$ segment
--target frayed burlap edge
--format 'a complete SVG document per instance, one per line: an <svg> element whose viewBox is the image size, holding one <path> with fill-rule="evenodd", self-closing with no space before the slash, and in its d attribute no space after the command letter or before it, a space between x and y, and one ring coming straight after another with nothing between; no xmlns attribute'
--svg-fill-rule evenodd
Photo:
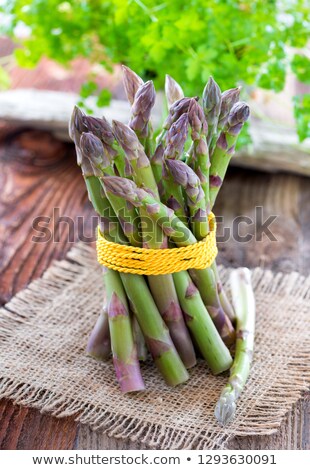
<svg viewBox="0 0 310 470"><path fill-rule="evenodd" d="M282 380L271 386L269 398L259 410L259 420L250 413L237 425L233 424L227 428L216 428L201 432L178 430L161 424L155 425L140 418L127 417L123 414L116 415L108 410L99 409L81 398L73 400L61 393L55 393L49 390L43 390L31 384L19 382L4 376L0 380L0 398L10 398L17 404L37 408L43 413L49 413L58 418L73 416L78 422L89 425L93 430L105 432L109 437L127 439L144 444L147 448L166 449L217 449L224 448L229 439L235 436L266 435L274 433L278 430L286 414L305 391L309 390L310 378L309 360L310 356L310 337L301 349L291 354ZM42 279L33 282L0 310L0 346L14 337L15 329L32 320L56 296L75 279L86 274L88 270L98 268L92 247L79 243L69 252L65 260L53 264L44 275ZM274 273L256 267L253 271L253 281L254 289L263 293L290 296L305 302L310 300L310 275L307 279L295 272L290 274ZM221 274L227 278L229 270L221 267Z"/></svg>

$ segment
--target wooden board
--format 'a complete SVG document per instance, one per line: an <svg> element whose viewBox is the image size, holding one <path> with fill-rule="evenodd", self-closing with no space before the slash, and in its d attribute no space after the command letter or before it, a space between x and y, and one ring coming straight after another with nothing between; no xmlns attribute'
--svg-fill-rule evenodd
<svg viewBox="0 0 310 470"><path fill-rule="evenodd" d="M59 216L69 216L76 223L78 214L85 217L85 236L91 232L90 219L92 211L86 196L83 180L75 163L73 146L56 140L48 133L41 131L29 131L10 133L2 131L0 138L1 183L0 202L1 225L0 234L0 298L2 305L32 280L41 276L55 258L60 260L82 234L81 224L75 223L72 238L68 238L69 224L55 216L54 208L59 207ZM272 242L264 235L261 240L242 243L232 239L220 244L219 262L226 265L254 267L258 265L287 272L297 270L304 274L309 274L310 258L310 187L308 178L294 175L276 175L231 168L214 212L223 216L225 225L231 228L235 217L240 215L254 217L256 205L264 208L264 218L274 214L278 216L270 227L277 240ZM139 448L139 444L116 440L91 432L86 426L78 426L74 418L56 419L33 410L13 405L9 400L1 400L0 405L0 449L40 449L105 448L116 449ZM309 394L294 407L277 434L272 436L240 438L232 440L230 447L236 449L310 448L309 438L310 432L309 416L310 398ZM39 215L50 217L55 232L59 231L58 242L51 240L47 243L33 243L32 238L36 233L32 227L32 220ZM254 233L254 224L250 229L250 233Z"/></svg>

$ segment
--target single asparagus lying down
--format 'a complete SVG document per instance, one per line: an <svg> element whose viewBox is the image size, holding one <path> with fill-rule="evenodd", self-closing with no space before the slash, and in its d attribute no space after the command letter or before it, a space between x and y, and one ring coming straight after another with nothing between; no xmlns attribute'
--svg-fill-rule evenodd
<svg viewBox="0 0 310 470"><path fill-rule="evenodd" d="M218 401L215 408L215 415L220 424L224 425L233 419L236 408L236 402L244 387L249 376L254 347L255 315L255 301L251 283L251 272L246 268L239 268L231 272L230 279L231 287L233 295L233 305L235 309L237 322L236 335L236 349L234 361L230 371L230 376L227 384L224 388Z"/></svg>

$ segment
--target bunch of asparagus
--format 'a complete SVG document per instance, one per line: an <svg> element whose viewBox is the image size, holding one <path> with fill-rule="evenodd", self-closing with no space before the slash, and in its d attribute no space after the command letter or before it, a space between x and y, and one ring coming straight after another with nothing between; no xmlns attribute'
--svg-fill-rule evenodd
<svg viewBox="0 0 310 470"><path fill-rule="evenodd" d="M180 85L167 75L165 90L169 111L161 131L155 136L151 121L151 112L155 102L155 90L152 81L145 82L128 67L123 67L125 89L131 108L131 117L128 125L115 121L110 125L106 119L88 116L75 106L69 126L70 135L75 144L78 164L81 168L90 200L100 219L100 231L107 240L120 244L157 249L187 246L205 238L209 231L209 216L221 186L239 134L249 115L249 105L239 101L240 88L236 88L223 92L211 77L203 92L201 105L198 98L185 97ZM106 360L112 354L116 376L122 392L140 391L145 388L138 361L145 361L149 352L167 384L173 386L183 383L189 379L188 369L195 366L198 353L204 358L213 374L219 374L231 368L235 377L240 375L238 395L247 378L248 370L232 359L237 337L242 337L242 349L251 352L247 342L251 335L239 335L237 313L231 305L221 283L215 262L210 268L185 271L164 275L139 276L103 268L104 302L100 315L88 341L87 353L99 360ZM226 422L234 412L227 411L227 403L233 403L237 396L232 389L229 395L226 388L225 398L218 403L216 415L221 422ZM245 315L253 317L252 305Z"/></svg>

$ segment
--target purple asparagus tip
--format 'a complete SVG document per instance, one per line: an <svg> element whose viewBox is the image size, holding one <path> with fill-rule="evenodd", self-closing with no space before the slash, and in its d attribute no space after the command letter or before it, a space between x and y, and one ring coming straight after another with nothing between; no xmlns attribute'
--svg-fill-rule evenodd
<svg viewBox="0 0 310 470"><path fill-rule="evenodd" d="M164 129L169 130L173 123L177 121L180 117L183 114L188 112L189 106L192 98L191 98L186 97L179 100L172 104L170 108L169 113L165 122L163 126ZM198 100L198 96L197 98L193 98L197 100Z"/></svg>
<svg viewBox="0 0 310 470"><path fill-rule="evenodd" d="M128 101L132 105L134 101L135 97L136 94L140 86L144 83L141 77L137 75L134 71L124 65L122 65L123 73L123 82Z"/></svg>
<svg viewBox="0 0 310 470"><path fill-rule="evenodd" d="M228 118L228 116L231 110L235 103L237 103L239 99L241 87L236 87L238 88L229 89L222 93L222 100L220 113L219 120L219 126L221 129L226 125Z"/></svg>
<svg viewBox="0 0 310 470"><path fill-rule="evenodd" d="M83 116L83 123L89 132L93 133L97 137L104 143L109 146L113 145L115 138L113 133L112 128L106 119L107 118L99 118L91 116Z"/></svg>
<svg viewBox="0 0 310 470"><path fill-rule="evenodd" d="M228 119L228 123L230 127L233 127L241 123L245 123L248 119L250 115L250 109L248 105L244 102L239 102L235 104L234 104L229 114Z"/></svg>
<svg viewBox="0 0 310 470"><path fill-rule="evenodd" d="M87 130L84 124L83 120L85 116L85 115L82 110L75 106L72 113L69 123L69 135L76 145L78 145L80 140L81 134Z"/></svg>
<svg viewBox="0 0 310 470"><path fill-rule="evenodd" d="M199 140L201 133L206 136L208 132L208 125L202 108L196 100L192 99L189 106L188 115L189 124L192 130L192 138L194 141Z"/></svg>
<svg viewBox="0 0 310 470"><path fill-rule="evenodd" d="M133 152L138 148L139 144L139 143L138 139L134 131L128 126L118 121L114 120L113 119L112 124L114 133L118 141L125 151L125 152L128 151L128 153Z"/></svg>
<svg viewBox="0 0 310 470"><path fill-rule="evenodd" d="M104 147L100 139L91 133L87 132L82 134L80 141L80 146L83 158L88 159L93 169L93 174L100 177L102 173L102 169L108 167L110 163L105 151Z"/></svg>
<svg viewBox="0 0 310 470"><path fill-rule="evenodd" d="M185 97L182 89L180 85L170 76L167 74L165 78L165 92L168 104L168 108L169 108L177 101Z"/></svg>
<svg viewBox="0 0 310 470"><path fill-rule="evenodd" d="M183 152L185 143L187 139L188 131L188 114L182 114L178 120L173 123L167 134L166 140L167 144L164 155L167 158L175 159L180 157Z"/></svg>
<svg viewBox="0 0 310 470"><path fill-rule="evenodd" d="M152 109L155 103L155 99L156 95L154 85L152 81L148 81L139 87L135 95L134 101L132 107L132 117L129 124L130 127L137 132L138 132L141 137L146 137L148 132L147 126L150 119Z"/></svg>
<svg viewBox="0 0 310 470"><path fill-rule="evenodd" d="M183 187L199 185L199 178L191 168L186 164L182 161L178 160L166 160L166 164L174 180Z"/></svg>
<svg viewBox="0 0 310 470"><path fill-rule="evenodd" d="M106 176L101 179L104 185L105 190L109 192L130 202L135 205L139 202L137 196L137 192L138 188L134 182L128 179L115 176Z"/></svg>
<svg viewBox="0 0 310 470"><path fill-rule="evenodd" d="M221 104L222 98L221 91L219 86L214 80L212 76L211 76L208 81L204 89L202 98L203 102L203 107L206 114L210 113L217 109L219 111Z"/></svg>

